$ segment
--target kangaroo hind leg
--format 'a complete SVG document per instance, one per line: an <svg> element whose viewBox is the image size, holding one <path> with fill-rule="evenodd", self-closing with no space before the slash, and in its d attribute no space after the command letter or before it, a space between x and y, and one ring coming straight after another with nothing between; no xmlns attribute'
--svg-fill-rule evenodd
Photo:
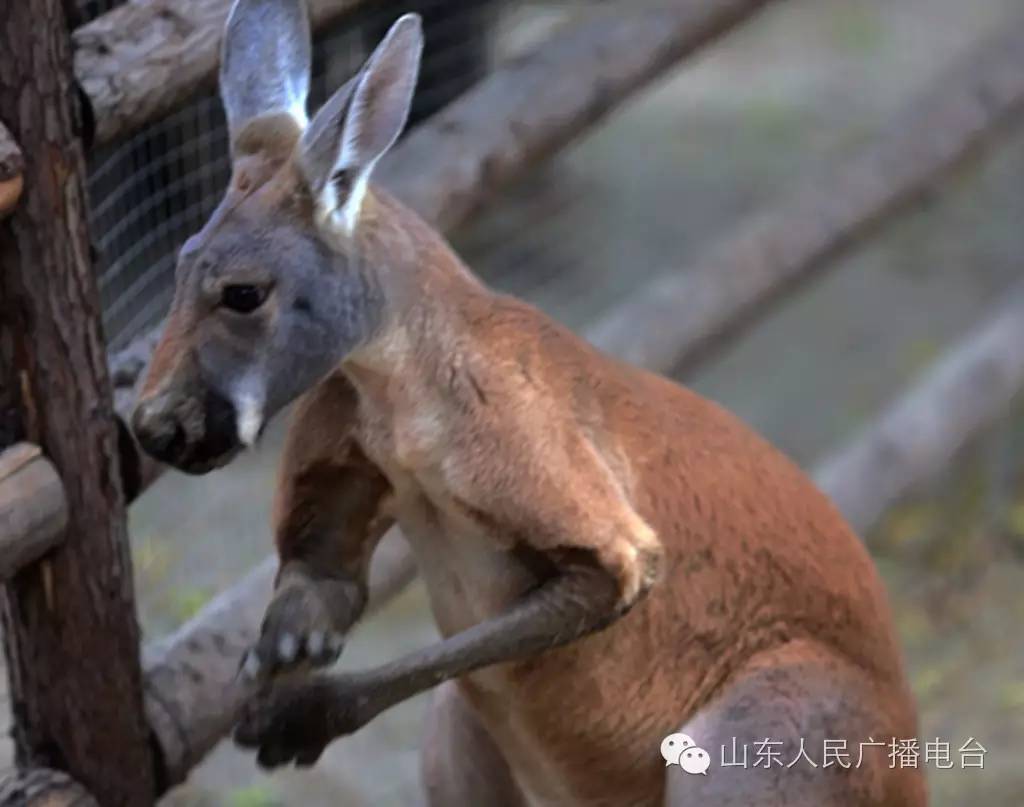
<svg viewBox="0 0 1024 807"><path fill-rule="evenodd" d="M711 756L707 774L689 773L676 764L666 768L666 807L693 807L712 804L718 807L924 807L926 800L921 770L890 768L889 745L893 738L912 738L917 728L906 695L898 684L889 691L849 662L810 642L796 641L756 656L723 687L722 691L679 730Z"/></svg>
<svg viewBox="0 0 1024 807"><path fill-rule="evenodd" d="M478 805L490 807L524 807L525 802L500 749L465 700L454 681L449 681L434 689L422 750L421 764L427 807L456 807Z"/></svg>

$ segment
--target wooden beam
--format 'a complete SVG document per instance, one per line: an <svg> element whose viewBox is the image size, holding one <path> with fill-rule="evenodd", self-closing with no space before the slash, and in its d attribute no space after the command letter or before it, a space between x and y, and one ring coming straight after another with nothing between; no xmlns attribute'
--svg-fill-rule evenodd
<svg viewBox="0 0 1024 807"><path fill-rule="evenodd" d="M861 532L871 527L883 514L885 510L950 463L961 447L995 423L1024 391L1024 284L1009 294L1007 302L946 353L921 378L845 446L817 466L814 477L850 522Z"/></svg>
<svg viewBox="0 0 1024 807"><path fill-rule="evenodd" d="M24 159L20 148L7 128L0 121L0 220L4 219L14 208L20 198L23 187L23 175Z"/></svg>
<svg viewBox="0 0 1024 807"><path fill-rule="evenodd" d="M198 90L214 87L220 39L231 0L138 0L112 10L73 32L76 77L92 104L98 142L108 142L126 136L174 111ZM566 110L552 109L549 113L569 122L576 109L588 116L598 116L624 92L648 80L688 51L743 19L770 0L675 0L654 8L606 10L603 22L591 21L589 31L597 37L611 34L615 39L593 45L569 38L561 55L555 54L547 64L554 72L545 73L535 59L518 60L502 72L511 78L494 82L486 92L491 102L482 115L457 120L477 128L487 126L491 137L505 121L500 112L512 100L530 111L526 131L543 122L540 112L532 111L532 98L523 92L527 88L546 98L556 96ZM309 0L314 29L324 29L369 0ZM458 148L459 132L450 132L441 141L446 149ZM587 78L592 69L607 82L590 86ZM527 86L513 75L521 68L530 82ZM516 134L509 132L509 149L515 149ZM494 112L499 116L493 122L486 119ZM501 172L506 160L495 163Z"/></svg>
<svg viewBox="0 0 1024 807"><path fill-rule="evenodd" d="M5 581L61 542L67 522L67 505L62 483L54 467L43 455L39 447L28 443L19 443L0 452L0 581Z"/></svg>
<svg viewBox="0 0 1024 807"><path fill-rule="evenodd" d="M632 363L662 371L687 372L747 328L796 285L821 275L838 257L863 242L934 187L935 183L977 152L1024 113L1024 17L1004 27L995 39L982 42L962 62L940 76L931 89L895 117L878 136L847 158L812 176L792 193L758 212L687 271L671 272L641 288L587 330L588 338L600 347Z"/></svg>
<svg viewBox="0 0 1024 807"><path fill-rule="evenodd" d="M106 807L131 807L153 803L155 762L145 717L132 577L117 459L113 409L86 223L85 167L69 101L73 96L72 60L63 0L21 0L5 4L0 19L0 116L24 151L25 192L14 213L0 224L0 449L24 440L39 444L62 478L67 502L68 540L5 582L1 599L17 763L20 768L53 767L67 771Z"/></svg>
<svg viewBox="0 0 1024 807"><path fill-rule="evenodd" d="M98 143L107 142L130 135L141 127L165 117L191 98L196 91L213 88L219 59L219 48L224 25L232 0L138 0L116 7L73 32L75 74L92 105ZM370 0L309 0L311 19L315 28L326 27Z"/></svg>
<svg viewBox="0 0 1024 807"><path fill-rule="evenodd" d="M184 780L190 770L232 729L238 709L252 692L236 674L242 654L254 643L272 588L277 565L276 557L268 557L231 588L220 594L196 616L169 637L146 646L142 659L146 673L146 706L150 724L162 750L163 786L169 787ZM415 577L415 566L400 535L393 529L384 539L374 555L370 571L368 616L387 603Z"/></svg>
<svg viewBox="0 0 1024 807"><path fill-rule="evenodd" d="M488 197L533 164L547 158L600 121L618 105L669 69L768 5L767 0L678 0L654 4L639 3L629 9L601 7L564 26L532 52L500 68L419 129L415 130L381 167L380 181L434 225L447 232L467 219Z"/></svg>

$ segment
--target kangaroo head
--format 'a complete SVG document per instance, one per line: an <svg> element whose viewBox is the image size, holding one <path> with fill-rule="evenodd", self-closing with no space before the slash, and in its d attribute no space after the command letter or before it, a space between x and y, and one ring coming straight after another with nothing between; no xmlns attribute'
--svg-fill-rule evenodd
<svg viewBox="0 0 1024 807"><path fill-rule="evenodd" d="M232 177L225 196L204 227L184 244L177 262L174 300L131 421L142 446L158 459L197 474L222 465L255 440L267 418L318 381L350 353L371 338L383 315L383 300L374 264L356 238L369 177L377 161L394 143L405 124L417 76L422 45L421 22L416 14L400 17L357 75L333 95L309 123L305 111L311 56L309 25L303 0L236 0L228 17L221 58L220 87L231 139Z"/></svg>

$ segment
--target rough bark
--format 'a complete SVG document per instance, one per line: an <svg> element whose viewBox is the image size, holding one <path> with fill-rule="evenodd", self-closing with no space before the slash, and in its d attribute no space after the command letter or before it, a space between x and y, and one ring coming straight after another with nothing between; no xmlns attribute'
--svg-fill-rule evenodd
<svg viewBox="0 0 1024 807"><path fill-rule="evenodd" d="M268 557L231 588L219 595L193 619L167 638L148 645L144 653L147 712L152 728L161 747L166 776L164 784L169 786L184 780L188 773L230 730L236 719L237 711L251 692L237 676L240 658L258 637L258 629L271 592L277 564L276 558ZM404 542L394 530L384 538L373 559L370 576L368 613L372 613L402 590L415 575L415 566Z"/></svg>
<svg viewBox="0 0 1024 807"><path fill-rule="evenodd" d="M431 223L447 231L462 222L499 187L520 175L525 167L545 159L605 117L616 106L676 64L768 4L768 0L679 0L652 5L645 3L629 10L602 8L566 25L531 53L496 69L491 75L417 130L382 164L379 179Z"/></svg>
<svg viewBox="0 0 1024 807"><path fill-rule="evenodd" d="M22 438L40 445L65 483L69 524L65 542L41 561L20 572L5 585L3 595L4 639L10 683L18 766L65 769L107 807L151 804L154 789L152 756L143 707L139 646L118 468L112 402L100 326L98 296L89 258L85 218L84 162L72 124L71 52L61 0L25 0L6 4L0 22L0 50L5 68L0 74L0 115L24 150L25 195L15 212L0 227L0 449Z"/></svg>
<svg viewBox="0 0 1024 807"><path fill-rule="evenodd" d="M67 506L62 483L53 466L41 453L40 447L27 443L19 443L0 453L0 581L6 580L61 542L67 522Z"/></svg>
<svg viewBox="0 0 1024 807"><path fill-rule="evenodd" d="M221 35L232 0L137 0L115 8L76 30L73 35L75 75L92 104L98 142L107 142L127 136L141 127L171 113L198 90L211 88L215 81ZM325 27L369 0L310 0L311 19L315 27Z"/></svg>
<svg viewBox="0 0 1024 807"><path fill-rule="evenodd" d="M984 146L986 142L1024 112L1024 18L1009 26L995 40L981 43L962 63L940 77L933 88L897 116L884 131L856 153L808 179L788 197L763 209L688 271L669 273L639 290L587 330L588 337L596 344L630 362L664 371L686 372L750 325L788 291L835 265L837 256L860 243L927 192L943 177Z"/></svg>
<svg viewBox="0 0 1024 807"><path fill-rule="evenodd" d="M944 354L922 377L849 443L816 467L815 478L857 530L863 531L872 526L890 506L951 462L958 450L973 437L984 431L1009 409L1024 388L1024 284L1009 295L1009 300L992 316Z"/></svg>

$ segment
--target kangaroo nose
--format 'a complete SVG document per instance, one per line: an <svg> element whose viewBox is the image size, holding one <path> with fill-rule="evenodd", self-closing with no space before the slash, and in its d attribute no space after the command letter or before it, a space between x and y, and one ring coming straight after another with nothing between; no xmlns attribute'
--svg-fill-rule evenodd
<svg viewBox="0 0 1024 807"><path fill-rule="evenodd" d="M185 431L181 423L173 413L165 411L159 398L139 402L132 416L132 429L144 450L159 461L170 465L181 459L187 448L187 440Z"/></svg>

